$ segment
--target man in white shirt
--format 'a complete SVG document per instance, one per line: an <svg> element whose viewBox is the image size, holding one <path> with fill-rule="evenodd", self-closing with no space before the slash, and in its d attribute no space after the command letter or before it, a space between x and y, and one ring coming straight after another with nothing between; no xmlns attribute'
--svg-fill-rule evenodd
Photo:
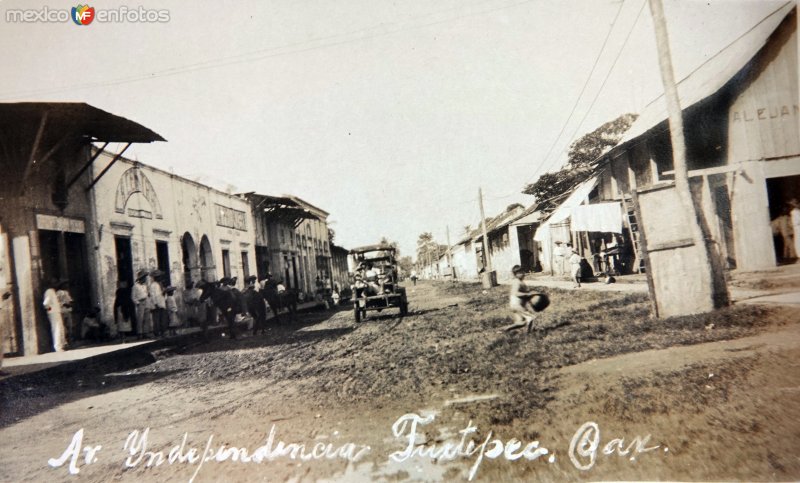
<svg viewBox="0 0 800 483"><path fill-rule="evenodd" d="M149 290L151 313L154 334L157 337L163 336L167 328L166 302L162 285L160 280L163 274L160 270L155 270L151 272L151 281L148 288Z"/></svg>
<svg viewBox="0 0 800 483"><path fill-rule="evenodd" d="M47 313L50 324L54 350L58 353L66 350L67 343L65 330L61 313L61 303L58 298L56 288L57 283L54 280L48 287L44 294L43 305Z"/></svg>
<svg viewBox="0 0 800 483"><path fill-rule="evenodd" d="M147 272L141 271L137 273L137 278L132 291L132 299L135 306L137 337L141 340L149 331L149 323L146 321L150 318L149 308L150 300L147 281L148 277Z"/></svg>

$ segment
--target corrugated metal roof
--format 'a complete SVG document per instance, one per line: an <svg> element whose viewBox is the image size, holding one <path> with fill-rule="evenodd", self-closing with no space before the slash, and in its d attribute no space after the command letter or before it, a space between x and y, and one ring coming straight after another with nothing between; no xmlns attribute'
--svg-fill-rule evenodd
<svg viewBox="0 0 800 483"><path fill-rule="evenodd" d="M794 8L794 2L787 2L729 45L700 66L678 83L678 92L681 106L684 110L712 95L718 91L755 56L783 20ZM615 149L638 137L667 120L668 116L665 98L663 94L646 105L638 119L625 134Z"/></svg>
<svg viewBox="0 0 800 483"><path fill-rule="evenodd" d="M22 123L30 123L34 130L45 112L48 114L46 128L50 132L56 131L65 133L74 132L76 136L84 135L89 136L103 142L121 142L148 143L156 141L166 141L163 137L151 130L137 123L94 107L85 103L51 102L26 102L24 103L0 103L0 124L10 124L16 126Z"/></svg>
<svg viewBox="0 0 800 483"><path fill-rule="evenodd" d="M276 196L264 195L250 192L243 195L251 202L254 210L263 211L263 215L266 219L274 221L290 223L296 226L304 219L318 219L318 217L309 210L305 208L291 197L283 196Z"/></svg>

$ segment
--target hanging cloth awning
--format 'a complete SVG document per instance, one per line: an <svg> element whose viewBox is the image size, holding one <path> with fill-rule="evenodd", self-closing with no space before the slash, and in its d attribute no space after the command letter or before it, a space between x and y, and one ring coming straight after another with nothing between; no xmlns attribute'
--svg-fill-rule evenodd
<svg viewBox="0 0 800 483"><path fill-rule="evenodd" d="M576 232L580 231L591 232L622 233L622 211L620 202L607 202L598 204L580 205L573 208L571 214L571 231Z"/></svg>
<svg viewBox="0 0 800 483"><path fill-rule="evenodd" d="M539 241L543 241L547 238L544 234L544 230L549 230L551 225L563 222L569 218L574 207L578 206L587 199L589 195L597 183L599 177L592 177L578 186L572 193L537 230L533 240Z"/></svg>

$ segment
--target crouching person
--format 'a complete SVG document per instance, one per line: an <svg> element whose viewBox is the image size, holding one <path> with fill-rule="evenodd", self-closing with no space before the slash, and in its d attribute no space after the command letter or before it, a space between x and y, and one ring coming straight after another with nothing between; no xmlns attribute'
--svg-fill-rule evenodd
<svg viewBox="0 0 800 483"><path fill-rule="evenodd" d="M534 322L537 316L537 312L544 310L549 304L549 299L546 294L534 292L524 281L525 273L519 265L515 265L512 269L513 278L510 287L509 301L513 323L502 330L509 331L526 327L528 332L532 331Z"/></svg>
<svg viewBox="0 0 800 483"><path fill-rule="evenodd" d="M81 338L85 340L92 340L98 342L104 341L108 339L108 327L100 320L99 316L100 312L99 308L92 308L85 316L82 322L81 329Z"/></svg>

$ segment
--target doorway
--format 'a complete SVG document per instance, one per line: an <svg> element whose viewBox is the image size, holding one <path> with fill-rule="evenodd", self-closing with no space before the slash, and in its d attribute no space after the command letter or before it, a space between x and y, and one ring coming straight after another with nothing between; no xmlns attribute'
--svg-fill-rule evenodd
<svg viewBox="0 0 800 483"><path fill-rule="evenodd" d="M132 287L134 279L131 245L130 237L115 236L115 244L117 275L117 280L127 282L127 287Z"/></svg>
<svg viewBox="0 0 800 483"><path fill-rule="evenodd" d="M74 301L73 313L79 314L87 310L91 304L91 287L87 260L85 235L81 233L64 232L48 230L39 230L39 237L42 274L42 280L45 286L53 282L64 281L68 282L68 289Z"/></svg>
<svg viewBox="0 0 800 483"><path fill-rule="evenodd" d="M269 273L269 251L267 247L261 246L256 246L256 267L258 279L262 280L266 278L266 274Z"/></svg>
<svg viewBox="0 0 800 483"><path fill-rule="evenodd" d="M158 270L162 272L163 281L166 286L171 286L171 278L169 256L168 242L164 241L156 241L156 248L157 266Z"/></svg>
<svg viewBox="0 0 800 483"><path fill-rule="evenodd" d="M191 283L195 281L194 271L197 267L197 249L194 241L191 235L187 231L181 239L182 257L184 280L185 287L188 288Z"/></svg>
<svg viewBox="0 0 800 483"><path fill-rule="evenodd" d="M209 282L215 281L216 275L211 246L207 236L203 235L201 239L200 248L201 275L203 280Z"/></svg>
<svg viewBox="0 0 800 483"><path fill-rule="evenodd" d="M797 248L799 234L794 232L790 213L791 209L790 202L800 200L800 175L780 177L767 179L767 186L770 221L773 237L773 246L778 263L792 263L796 261L799 255Z"/></svg>

